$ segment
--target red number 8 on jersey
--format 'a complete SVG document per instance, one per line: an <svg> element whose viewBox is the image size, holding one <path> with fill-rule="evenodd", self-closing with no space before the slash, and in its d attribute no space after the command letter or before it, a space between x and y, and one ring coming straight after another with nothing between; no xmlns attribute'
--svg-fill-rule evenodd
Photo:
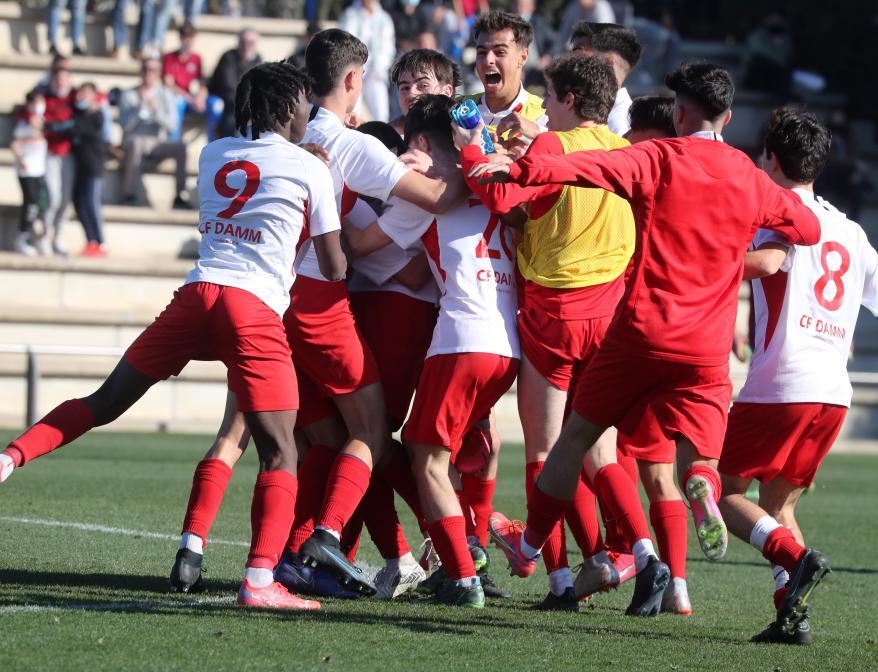
<svg viewBox="0 0 878 672"><path fill-rule="evenodd" d="M847 249L839 243L834 241L829 241L824 243L821 249L821 263L824 273L814 285L815 296L819 305L828 310L836 312L843 304L845 291L842 278L850 268L850 255ZM840 257L840 266L834 270L829 268L828 255L835 251ZM831 282L836 290L832 299L827 299L825 293L826 288Z"/></svg>
<svg viewBox="0 0 878 672"><path fill-rule="evenodd" d="M218 218L230 218L239 212L258 189L260 181L260 170L256 165L248 161L239 160L229 162L223 165L215 175L214 185L217 192L224 197L233 199L229 206L217 214ZM228 176L232 173L240 170L246 174L246 181L242 189L238 190L228 185Z"/></svg>

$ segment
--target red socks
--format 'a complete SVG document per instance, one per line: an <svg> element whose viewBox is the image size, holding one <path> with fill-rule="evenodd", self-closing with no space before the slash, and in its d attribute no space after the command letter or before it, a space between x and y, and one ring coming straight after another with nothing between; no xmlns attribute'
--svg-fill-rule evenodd
<svg viewBox="0 0 878 672"><path fill-rule="evenodd" d="M326 492L320 517L317 524L340 533L360 503L368 488L371 475L371 469L365 462L351 455L341 453L336 458L326 486Z"/></svg>
<svg viewBox="0 0 878 672"><path fill-rule="evenodd" d="M721 496L722 489L721 484L721 480L718 473L714 468L704 464L693 465L686 473L684 479L683 488L685 491L685 484L691 476L697 475L705 479L710 485L713 493L714 499L718 502Z"/></svg>
<svg viewBox="0 0 878 672"><path fill-rule="evenodd" d="M562 522L558 520L542 547L541 552L548 574L560 568L568 566L564 531ZM533 496L533 492L536 488L536 481L545 463L544 461L536 461L525 464L526 474L526 496L529 504Z"/></svg>
<svg viewBox="0 0 878 672"><path fill-rule="evenodd" d="M215 519L224 496L227 485L232 475L232 469L224 461L217 459L207 458L199 462L193 477L193 482L181 533L189 532L205 540Z"/></svg>
<svg viewBox="0 0 878 672"><path fill-rule="evenodd" d="M475 519L466 494L464 490L455 490L455 494L458 500L465 523L465 530L467 537L476 537Z"/></svg>
<svg viewBox="0 0 878 672"><path fill-rule="evenodd" d="M582 552L584 558L590 558L600 551L605 550L598 519L596 495L589 486L583 470L573 500L565 515L568 526Z"/></svg>
<svg viewBox="0 0 878 672"><path fill-rule="evenodd" d="M660 558L669 566L672 578L686 578L687 535L688 527L688 511L684 502L680 500L664 500L651 503L650 508L650 519L655 535L659 551Z"/></svg>
<svg viewBox="0 0 878 672"><path fill-rule="evenodd" d="M426 525L429 535L442 562L442 566L451 580L456 580L466 577L477 576L466 539L465 528L465 523L462 516L454 516L440 519Z"/></svg>
<svg viewBox="0 0 878 672"><path fill-rule="evenodd" d="M639 539L651 539L636 487L629 477L624 468L617 464L609 464L600 469L594 479L595 492L602 509L607 510L609 517L617 522L625 540L632 545Z"/></svg>
<svg viewBox="0 0 878 672"><path fill-rule="evenodd" d="M467 474L461 474L461 480L467 501L472 511L474 522L474 535L478 538L481 545L486 548L488 541L488 520L493 510L492 502L496 484L496 479L484 480L475 475Z"/></svg>
<svg viewBox="0 0 878 672"><path fill-rule="evenodd" d="M402 445L393 440L394 447L390 458L381 464L379 474L403 499L415 515L421 526L424 519L421 505L409 459Z"/></svg>
<svg viewBox="0 0 878 672"><path fill-rule="evenodd" d="M360 506L363 518L372 540L384 559L398 558L410 552L402 525L399 520L395 506L393 489L382 479L377 477L372 479Z"/></svg>
<svg viewBox="0 0 878 672"><path fill-rule="evenodd" d="M16 449L20 456L11 451L3 451L17 462L16 468L73 441L94 427L94 417L88 406L80 399L71 399L62 403L9 444L9 448Z"/></svg>
<svg viewBox="0 0 878 672"><path fill-rule="evenodd" d="M806 548L797 542L792 532L789 528L782 526L773 530L768 536L763 547L763 556L772 563L781 566L791 573L806 552Z"/></svg>
<svg viewBox="0 0 878 672"><path fill-rule="evenodd" d="M535 483L527 499L528 518L524 538L528 545L535 549L541 549L550 537L554 529L561 521L566 509L570 503L566 501L557 499L545 493Z"/></svg>
<svg viewBox="0 0 878 672"><path fill-rule="evenodd" d="M292 523L297 487L297 478L290 472L283 470L259 472L255 485L251 509L252 540L246 567L273 569L279 560Z"/></svg>
<svg viewBox="0 0 878 672"><path fill-rule="evenodd" d="M302 543L311 535L314 529L314 521L319 514L323 501L327 481L338 452L324 445L316 444L310 447L298 470L300 486L295 508L294 522L287 541L287 549L292 552L297 552Z"/></svg>

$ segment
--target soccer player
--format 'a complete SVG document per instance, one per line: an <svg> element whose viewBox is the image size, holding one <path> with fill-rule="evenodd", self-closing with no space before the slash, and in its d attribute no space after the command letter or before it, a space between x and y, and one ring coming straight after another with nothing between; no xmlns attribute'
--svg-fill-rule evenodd
<svg viewBox="0 0 878 672"><path fill-rule="evenodd" d="M634 224L630 206L622 198L602 189L562 186L522 187L515 184L483 184L474 178L467 183L492 212L502 215L526 202L529 214L517 254L518 268L524 281L518 324L523 356L517 385L519 411L525 440L527 493L531 493L545 461L561 430L569 391L574 388L576 378L598 349L624 290L624 273L634 250ZM562 155L583 149L615 149L629 144L605 126L618 87L611 67L602 58L573 55L558 58L546 68L547 94L543 104L547 114L549 132L537 135L525 156ZM594 495L584 482L579 485L567 518L586 559L575 586L567 563L562 524L556 527L543 551L551 592L536 608L578 611L580 597L619 583L619 578L606 553L597 523ZM455 127L464 171L489 160L480 151L480 134Z"/></svg>
<svg viewBox="0 0 878 672"><path fill-rule="evenodd" d="M629 110L633 101L623 83L639 61L642 51L642 47L637 40L634 31L615 24L608 24L583 22L575 26L570 39L572 52L584 55L598 54L605 58L613 68L617 80L618 90L613 108L608 116L608 128L619 135L624 136L630 128Z"/></svg>
<svg viewBox="0 0 878 672"><path fill-rule="evenodd" d="M410 453L428 531L448 579L440 587L435 597L443 604L483 608L484 594L469 550L462 511L449 476L449 467L456 459L465 433L486 414L510 387L518 370L519 347L515 321L517 307L511 232L474 197L438 217L395 198L378 221L363 232L364 243L375 247L392 242L406 249L420 239L426 251L441 294L439 315L403 438ZM450 111L456 103L449 97L426 95L410 108L406 124L406 142L445 164L457 158L451 134Z"/></svg>
<svg viewBox="0 0 878 672"><path fill-rule="evenodd" d="M423 94L435 94L453 97L457 88L462 84L459 65L437 50L418 48L401 55L392 66L390 73L390 79L397 89L399 106L402 114L390 123L402 136L404 132L405 120L409 107Z"/></svg>
<svg viewBox="0 0 878 672"><path fill-rule="evenodd" d="M628 117L630 128L623 136L632 144L648 140L676 137L676 131L674 127L674 97L653 95L655 96L641 96L632 100L628 113Z"/></svg>
<svg viewBox="0 0 878 672"><path fill-rule="evenodd" d="M302 369L326 397L332 397L351 436L325 476L326 492L313 535L297 550L300 563L310 566L317 565L337 574L340 580L373 593L374 588L340 551L339 536L359 504L369 484L373 467L398 475L393 488L412 490L407 470L399 468L400 454L392 449L382 388L374 359L357 328L351 312L345 283L333 282L320 271L313 253L309 250L297 268L301 287L295 286L284 325L298 353ZM306 65L314 84L314 107L305 140L323 147L329 155L337 202L342 218L348 214L358 194L386 201L392 194L435 213L444 210L461 199L465 189L462 179L437 180L408 169L378 140L346 127L344 122L353 111L361 92L368 53L364 43L343 30L331 29L316 34L306 49Z"/></svg>
<svg viewBox="0 0 878 672"><path fill-rule="evenodd" d="M610 503L635 556L636 586L627 614L655 615L670 577L668 567L657 560L633 482L615 462L615 450L603 453L592 446L610 425L632 435L644 413L654 414L666 437L676 442L679 478L692 509L702 549L709 558L721 558L726 548L726 528L716 503L721 491L715 466L721 450L731 392L728 361L745 251L759 227L775 230L793 244L814 244L819 238L818 220L796 195L777 186L742 153L721 142L721 131L730 118L734 88L727 71L710 64L685 65L668 76L665 83L675 92L675 127L680 137L647 142L611 151L594 150L559 156L528 157L511 164L497 160L476 166L473 174L494 174L526 186L550 183L598 187L613 191L630 202L637 227L637 259L617 316L608 329L605 340L577 386L571 414L547 460L529 504L527 531L507 534L509 563L516 574L526 576L533 572L537 555L575 493L582 459L587 459L599 498Z"/></svg>
<svg viewBox="0 0 878 672"><path fill-rule="evenodd" d="M260 461L252 508L253 538L237 603L244 606L319 609L319 603L298 598L274 581L272 570L278 560L291 522L296 493L296 451L292 433L298 405L295 374L281 319L289 300L295 250L306 219L321 268L331 278L343 278L347 267L339 241L339 225L329 171L319 160L293 144L303 138L308 118L308 76L288 64L272 63L256 66L242 78L236 93L235 120L242 138L229 138L209 144L201 153L199 175L201 247L195 267L163 313L135 340L102 386L87 398L67 400L10 444L0 459L0 478L5 481L15 468L72 441L94 427L115 420L158 381L177 374L191 359L224 361L230 385L254 438Z"/></svg>
<svg viewBox="0 0 878 672"><path fill-rule="evenodd" d="M878 315L878 255L859 226L813 192L813 184L824 166L830 150L830 132L811 114L783 107L773 114L765 137L761 163L779 186L792 190L820 219L820 241L813 247L792 246L769 231L759 231L745 260L745 277L753 280L755 315L755 347L747 380L731 410L720 467L724 492L719 504L732 533L756 547L775 567L777 619L752 641L810 644L811 632L807 617L811 592L831 567L821 552L805 548L803 535L794 514L800 496L809 486L841 428L853 392L845 369L861 304ZM760 481L759 505L748 500L744 495L753 477Z"/></svg>

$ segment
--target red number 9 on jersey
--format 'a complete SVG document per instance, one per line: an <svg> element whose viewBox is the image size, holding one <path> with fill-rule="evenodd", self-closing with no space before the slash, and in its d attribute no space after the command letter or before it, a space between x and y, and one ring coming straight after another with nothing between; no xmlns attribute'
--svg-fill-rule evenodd
<svg viewBox="0 0 878 672"><path fill-rule="evenodd" d="M217 214L217 218L230 218L239 212L258 189L260 181L260 170L256 165L248 161L239 160L229 162L222 166L215 176L214 185L217 192L224 197L233 199L229 206ZM228 176L232 173L240 170L246 174L246 181L242 189L238 190L228 185Z"/></svg>

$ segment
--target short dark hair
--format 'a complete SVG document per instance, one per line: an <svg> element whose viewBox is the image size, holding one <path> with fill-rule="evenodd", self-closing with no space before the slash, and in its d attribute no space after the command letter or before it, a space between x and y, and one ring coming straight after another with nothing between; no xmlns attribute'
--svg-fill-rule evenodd
<svg viewBox="0 0 878 672"><path fill-rule="evenodd" d="M618 84L612 68L605 60L597 56L585 56L572 54L558 57L547 66L544 75L553 86L556 96L561 99L571 92L574 97L574 110L581 119L605 124L614 103L618 88Z"/></svg>
<svg viewBox="0 0 878 672"><path fill-rule="evenodd" d="M98 92L97 86L94 82L90 81L86 81L79 85L78 89L88 89L96 93Z"/></svg>
<svg viewBox="0 0 878 672"><path fill-rule="evenodd" d="M676 137L676 132L673 121L674 111L674 99L669 96L641 96L633 99L629 111L630 127L632 131L641 131L656 130L668 137Z"/></svg>
<svg viewBox="0 0 878 672"><path fill-rule="evenodd" d="M282 125L288 122L301 96L310 97L311 85L308 75L288 62L270 62L255 65L242 76L236 88L235 105L235 128L245 137L250 126L253 140L258 139L261 133L270 130L276 123Z"/></svg>
<svg viewBox="0 0 878 672"><path fill-rule="evenodd" d="M398 156L407 152L407 146L397 131L389 123L378 121L369 121L362 124L356 128L357 131L376 138L386 147Z"/></svg>
<svg viewBox="0 0 878 672"><path fill-rule="evenodd" d="M364 65L368 59L368 50L365 44L351 33L338 29L328 29L316 33L306 48L305 55L306 68L312 80L314 95L325 96L335 87L343 71L351 65Z"/></svg>
<svg viewBox="0 0 878 672"><path fill-rule="evenodd" d="M406 144L410 144L415 137L422 134L427 136L432 143L448 150L454 150L454 145L451 125L452 121L450 113L457 103L454 99L441 95L423 95L411 107L407 115L404 135Z"/></svg>
<svg viewBox="0 0 878 672"><path fill-rule="evenodd" d="M616 53L633 69L639 61L642 53L642 47L638 41L635 32L617 24L591 24L593 29L590 39L590 47L599 53Z"/></svg>
<svg viewBox="0 0 878 672"><path fill-rule="evenodd" d="M398 86L400 76L407 72L413 73L432 72L441 85L450 85L455 89L462 85L462 79L459 65L443 54L433 49L417 48L402 55L395 61L390 71L390 80Z"/></svg>
<svg viewBox="0 0 878 672"><path fill-rule="evenodd" d="M197 29L190 21L186 21L179 27L179 34L181 39L187 37L193 36L197 34Z"/></svg>
<svg viewBox="0 0 878 672"><path fill-rule="evenodd" d="M491 10L477 19L473 26L473 35L476 42L482 33L494 33L505 30L511 30L513 34L513 39L520 48L527 48L533 40L533 29L530 23L526 21L518 15L510 12L499 10Z"/></svg>
<svg viewBox="0 0 878 672"><path fill-rule="evenodd" d="M34 101L38 97L45 97L45 90L40 88L35 88L27 93L25 97L25 103L29 104Z"/></svg>
<svg viewBox="0 0 878 672"><path fill-rule="evenodd" d="M707 63L684 64L666 76L665 83L677 96L686 100L697 106L709 119L715 119L730 109L734 98L735 88L729 73L721 67Z"/></svg>
<svg viewBox="0 0 878 672"><path fill-rule="evenodd" d="M809 184L814 182L824 168L830 150L831 140L831 133L813 114L792 106L785 106L776 109L772 112L764 139L763 145L766 156L775 156L784 175L795 182L802 184Z"/></svg>

